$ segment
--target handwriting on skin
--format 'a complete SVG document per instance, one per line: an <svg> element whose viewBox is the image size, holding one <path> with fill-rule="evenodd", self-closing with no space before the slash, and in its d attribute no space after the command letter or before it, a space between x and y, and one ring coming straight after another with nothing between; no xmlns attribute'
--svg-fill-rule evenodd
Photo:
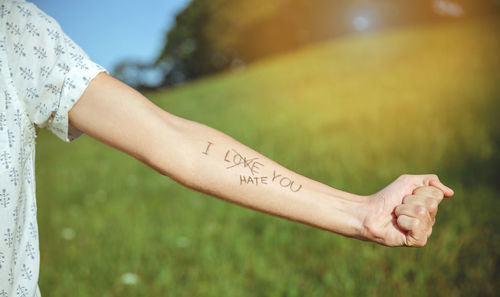
<svg viewBox="0 0 500 297"><path fill-rule="evenodd" d="M228 170L237 167L246 168L251 175L239 175L240 185L252 185L256 186L263 185L276 184L284 188L288 188L293 192L297 192L301 190L303 185L297 184L291 178L277 173L276 170L273 170L273 176L255 176L260 174L261 169L265 167L263 163L258 162L259 158L258 157L248 158L234 149L228 149L225 153L223 160L226 164ZM209 155L210 148L215 145L213 142L208 141L205 149L201 154Z"/></svg>
<svg viewBox="0 0 500 297"><path fill-rule="evenodd" d="M256 157L257 158L248 159L233 149L229 150L227 150L224 158L224 162L226 162L230 164L226 169L228 169L239 166L243 166L244 168L248 168L248 169L252 175L259 174L259 169L264 165L256 160L260 159Z"/></svg>
<svg viewBox="0 0 500 297"><path fill-rule="evenodd" d="M206 155L208 155L208 152L210 148L213 144L212 142L208 141L208 144L205 151L203 152L202 153Z"/></svg>
<svg viewBox="0 0 500 297"><path fill-rule="evenodd" d="M293 189L294 183L295 182L288 177L282 176L279 173L278 175L274 169L273 171L273 175L272 182L276 182L279 180L279 185L286 188L287 187L289 187L291 191L296 192L298 192L302 187L302 185L299 185L294 188Z"/></svg>

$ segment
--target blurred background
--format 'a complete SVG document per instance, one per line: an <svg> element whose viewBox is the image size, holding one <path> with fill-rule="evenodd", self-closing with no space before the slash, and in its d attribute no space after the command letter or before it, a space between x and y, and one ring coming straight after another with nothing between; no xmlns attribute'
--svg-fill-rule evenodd
<svg viewBox="0 0 500 297"><path fill-rule="evenodd" d="M239 207L184 188L133 159L86 136L66 145L45 130L37 139L37 190L39 209L41 264L40 288L52 296L497 296L499 289L500 222L498 218L500 186L500 1L496 0L370 0L340 1L316 0L272 0L86 1L38 0L33 2L58 21L65 32L97 62L118 78L143 92L149 99L171 113L215 127L291 169L334 187L363 195L375 193L401 174L435 173L457 193L442 203L430 242L423 249L389 248L345 238Z"/></svg>

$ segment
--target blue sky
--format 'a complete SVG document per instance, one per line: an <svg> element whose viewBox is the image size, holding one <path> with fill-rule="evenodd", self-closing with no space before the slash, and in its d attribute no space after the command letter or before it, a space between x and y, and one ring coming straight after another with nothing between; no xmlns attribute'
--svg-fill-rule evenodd
<svg viewBox="0 0 500 297"><path fill-rule="evenodd" d="M87 0L83 1L71 0L30 0L46 13L57 20L66 34L85 50L92 60L98 63L110 71L116 63L124 59L132 59L146 62L151 61L158 55L164 43L165 33L174 23L175 15L187 5L190 0L138 0L134 1L128 0Z"/></svg>

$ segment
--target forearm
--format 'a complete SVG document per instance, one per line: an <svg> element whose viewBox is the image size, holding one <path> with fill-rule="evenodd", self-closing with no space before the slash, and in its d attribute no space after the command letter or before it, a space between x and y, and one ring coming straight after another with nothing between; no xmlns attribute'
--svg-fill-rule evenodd
<svg viewBox="0 0 500 297"><path fill-rule="evenodd" d="M165 114L167 125L173 127L168 134L159 138L158 146L161 150L156 151L150 163L155 165L158 171L193 189L260 211L310 225L347 236L361 238L360 233L364 214L366 198L337 190L323 184L300 175L287 169L219 131L198 123Z"/></svg>
<svg viewBox="0 0 500 297"><path fill-rule="evenodd" d="M69 121L75 128L140 160L160 172L189 187L253 209L300 222L343 235L376 242L390 246L408 245L413 246L423 246L432 229L433 219L442 195L449 197L453 195L453 191L442 184L435 175L404 175L380 191L367 197L359 196L340 191L292 172L215 129L172 115L155 105L135 90L106 74L100 74L95 78L69 113ZM430 193L437 190L440 194Z"/></svg>

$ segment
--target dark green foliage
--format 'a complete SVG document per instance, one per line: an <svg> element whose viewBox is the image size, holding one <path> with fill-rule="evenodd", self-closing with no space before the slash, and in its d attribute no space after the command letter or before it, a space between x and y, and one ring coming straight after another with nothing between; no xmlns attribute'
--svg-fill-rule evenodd
<svg viewBox="0 0 500 297"><path fill-rule="evenodd" d="M310 1L298 0L277 0L271 1L249 0L193 0L188 7L177 16L175 25L166 35L166 43L157 60L169 65L164 83L167 85L174 84L224 70L237 68L260 59L349 33L354 32L353 18L359 14L370 19L370 27L366 30L378 30L385 27L450 20L454 18L436 13L435 1L387 0L383 1L315 0ZM463 17L485 14L500 8L494 1L465 1L454 1L459 3L464 11Z"/></svg>

